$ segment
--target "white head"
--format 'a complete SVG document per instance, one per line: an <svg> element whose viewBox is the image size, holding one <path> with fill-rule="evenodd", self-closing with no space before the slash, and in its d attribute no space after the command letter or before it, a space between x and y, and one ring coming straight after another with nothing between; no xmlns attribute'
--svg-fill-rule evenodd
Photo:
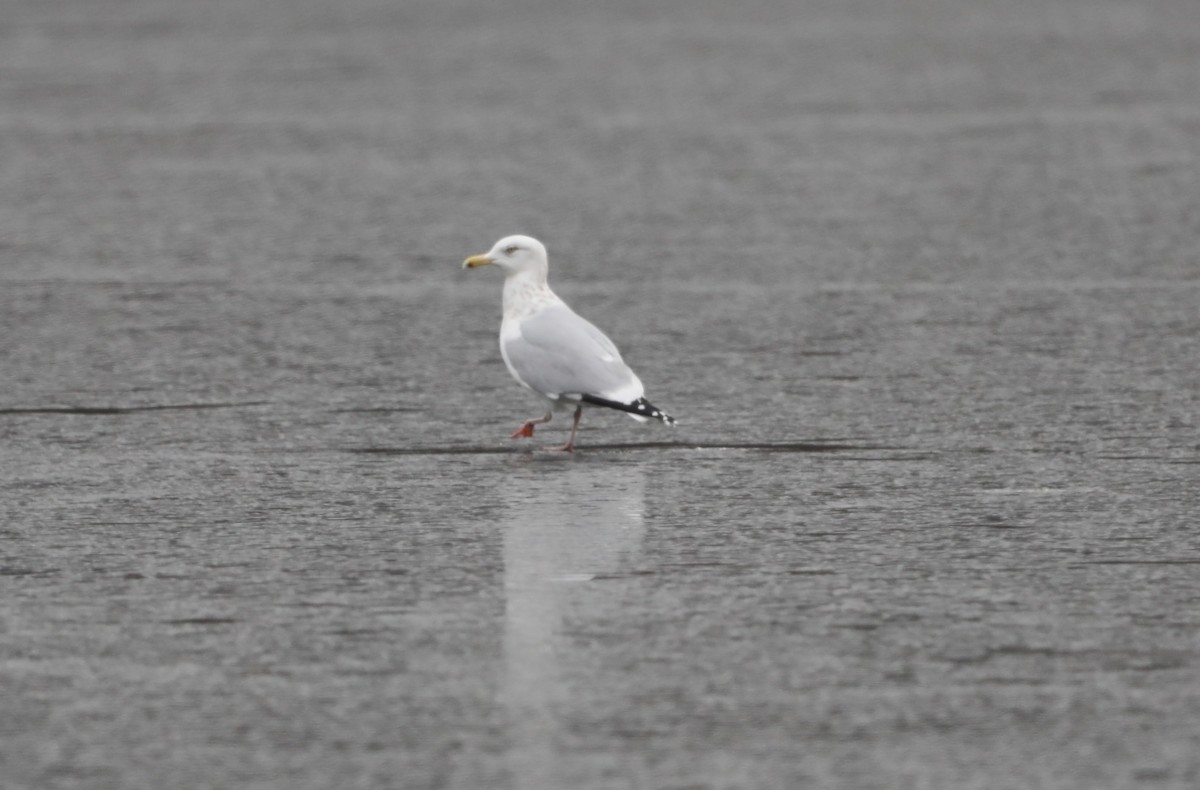
<svg viewBox="0 0 1200 790"><path fill-rule="evenodd" d="M544 279L548 270L548 264L546 248L542 243L532 237L521 235L512 235L501 239L495 243L490 251L484 254L471 256L462 263L464 268L475 268L488 265L496 265L505 271L506 275L528 272L537 272Z"/></svg>

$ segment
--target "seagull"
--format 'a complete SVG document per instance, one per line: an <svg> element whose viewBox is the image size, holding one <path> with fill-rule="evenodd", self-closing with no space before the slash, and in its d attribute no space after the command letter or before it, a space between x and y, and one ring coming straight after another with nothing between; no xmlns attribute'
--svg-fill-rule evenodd
<svg viewBox="0 0 1200 790"><path fill-rule="evenodd" d="M575 404L571 435L564 445L545 449L569 452L575 449L575 440L584 404L622 411L641 423L653 418L669 426L675 426L675 419L646 400L642 382L623 360L615 344L593 324L576 313L547 284L548 260L545 246L536 239L518 234L499 239L488 253L467 257L462 267L472 269L493 264L504 271L503 314L499 338L500 352L512 377L546 401L545 415L526 420L511 438L533 437L535 425L551 422L554 410Z"/></svg>

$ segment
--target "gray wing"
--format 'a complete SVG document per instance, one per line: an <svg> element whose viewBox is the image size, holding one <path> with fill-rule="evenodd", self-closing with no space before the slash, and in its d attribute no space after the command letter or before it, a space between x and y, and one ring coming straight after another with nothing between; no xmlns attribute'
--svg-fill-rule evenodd
<svg viewBox="0 0 1200 790"><path fill-rule="evenodd" d="M565 305L553 305L518 323L518 330L502 340L502 348L508 366L518 379L536 391L551 396L570 394L589 394L625 402L634 400L643 394L640 380L623 361L615 345L597 328Z"/></svg>

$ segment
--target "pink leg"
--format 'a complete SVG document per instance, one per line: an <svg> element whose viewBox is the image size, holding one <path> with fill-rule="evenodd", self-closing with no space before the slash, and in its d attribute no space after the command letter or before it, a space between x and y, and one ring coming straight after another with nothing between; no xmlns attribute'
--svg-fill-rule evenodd
<svg viewBox="0 0 1200 790"><path fill-rule="evenodd" d="M534 425L550 422L552 418L552 411L548 410L546 414L540 418L535 418L525 421L522 426L513 433L510 438L531 438L534 434Z"/></svg>
<svg viewBox="0 0 1200 790"><path fill-rule="evenodd" d="M547 451L557 451L572 452L575 445L575 439L582 413L582 406L580 405L575 409L572 428L568 442L561 446L546 447Z"/></svg>

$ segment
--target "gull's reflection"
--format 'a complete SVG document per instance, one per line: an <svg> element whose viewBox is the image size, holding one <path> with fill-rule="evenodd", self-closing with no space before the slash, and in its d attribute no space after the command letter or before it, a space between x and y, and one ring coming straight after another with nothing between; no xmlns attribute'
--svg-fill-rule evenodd
<svg viewBox="0 0 1200 790"><path fill-rule="evenodd" d="M558 714L572 697L562 678L572 665L569 642L561 637L565 619L577 624L605 611L620 586L593 580L598 576L632 569L644 534L644 475L641 464L620 465L609 461L566 459L562 462L532 463L513 473L504 490L503 544L506 596L504 651L506 667L504 694L510 720L510 766L516 788L566 788L569 777L559 775L560 760L556 759L555 734L561 723Z"/></svg>

